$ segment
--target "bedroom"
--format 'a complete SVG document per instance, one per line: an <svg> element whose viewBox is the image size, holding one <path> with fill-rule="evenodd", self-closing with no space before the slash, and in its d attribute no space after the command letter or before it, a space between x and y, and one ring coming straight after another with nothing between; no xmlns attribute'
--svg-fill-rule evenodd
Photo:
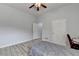
<svg viewBox="0 0 79 59"><path fill-rule="evenodd" d="M79 15L78 17L79 13L79 4L77 3L49 3L43 4L47 6L47 8L40 7L39 11L34 7L30 9L28 8L33 4L31 3L3 3L1 4L0 5L0 55L7 56L7 55L10 56L10 55L13 56L18 56L16 55L20 56L25 55L25 56L29 54L34 56L35 55L44 55L42 56L47 55L79 55L79 51L75 49L71 49L70 46L69 40L68 39L67 34L69 34L71 38L72 38L77 41L75 42L78 43L79 39L79 32L78 34L79 26L78 28L79 22ZM51 47L54 47L55 48L57 52L51 53L53 52L53 48ZM47 48L44 52L43 48L44 48L47 47ZM71 54L67 53L70 51ZM56 46L57 44L57 48ZM50 50L49 48L50 46ZM62 49L62 53L61 51ZM65 47L62 47L63 46ZM68 52L65 52L66 51Z"/></svg>

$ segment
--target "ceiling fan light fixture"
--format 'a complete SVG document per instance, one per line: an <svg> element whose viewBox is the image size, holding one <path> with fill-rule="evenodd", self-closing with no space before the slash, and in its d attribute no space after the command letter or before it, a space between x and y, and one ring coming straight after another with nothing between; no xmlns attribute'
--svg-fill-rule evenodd
<svg viewBox="0 0 79 59"><path fill-rule="evenodd" d="M31 8L35 6L37 9L38 12L40 8L40 7L47 8L47 6L46 6L42 3L35 3L28 8Z"/></svg>
<svg viewBox="0 0 79 59"><path fill-rule="evenodd" d="M35 3L35 7L41 7L41 3Z"/></svg>

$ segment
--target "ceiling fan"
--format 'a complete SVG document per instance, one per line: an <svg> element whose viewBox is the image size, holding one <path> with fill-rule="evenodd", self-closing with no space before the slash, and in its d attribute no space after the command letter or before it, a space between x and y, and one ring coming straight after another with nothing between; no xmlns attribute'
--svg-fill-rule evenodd
<svg viewBox="0 0 79 59"><path fill-rule="evenodd" d="M46 6L42 3L36 3L32 4L29 8L31 8L35 6L37 9L38 12L40 8L40 7L47 8L47 6Z"/></svg>

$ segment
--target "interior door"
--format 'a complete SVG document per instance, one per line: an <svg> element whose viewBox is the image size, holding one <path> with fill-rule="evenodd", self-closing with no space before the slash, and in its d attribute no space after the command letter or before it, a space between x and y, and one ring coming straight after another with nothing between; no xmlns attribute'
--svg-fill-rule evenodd
<svg viewBox="0 0 79 59"><path fill-rule="evenodd" d="M42 37L42 23L33 23L33 39L43 38Z"/></svg>
<svg viewBox="0 0 79 59"><path fill-rule="evenodd" d="M53 34L53 42L61 45L66 45L66 37L65 39L66 31L66 20L55 20L52 22Z"/></svg>

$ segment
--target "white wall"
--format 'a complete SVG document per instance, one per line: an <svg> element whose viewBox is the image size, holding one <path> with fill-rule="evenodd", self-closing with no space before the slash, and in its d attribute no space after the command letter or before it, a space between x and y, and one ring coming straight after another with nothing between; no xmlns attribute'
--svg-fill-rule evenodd
<svg viewBox="0 0 79 59"><path fill-rule="evenodd" d="M32 24L35 20L35 18L31 15L27 14L29 13L24 13L16 9L9 7L5 5L0 4L0 47L3 47L8 45L17 44L18 43L27 41L32 40Z"/></svg>
<svg viewBox="0 0 79 59"><path fill-rule="evenodd" d="M42 22L43 24L43 32L42 37L45 38L51 39L54 40L53 37L53 31L52 24L52 20L59 20L63 19L67 20L67 27L66 25L67 29L66 28L67 33L69 33L72 37L76 36L79 36L79 32L78 34L79 29L78 24L79 26L79 4L73 4L66 6L60 8L52 9L46 13L42 14L44 15L38 16L40 15L36 16L36 19L34 16L27 14L29 13L24 13L16 9L9 7L5 5L1 5L0 3L0 47L8 46L9 45L16 44L20 42L28 41L32 39L32 26L33 22L39 23ZM63 43L66 44L68 43Z"/></svg>
<svg viewBox="0 0 79 59"><path fill-rule="evenodd" d="M39 20L40 20L40 22L43 22L44 23L44 27L43 27L43 38L48 37L48 39L51 39L54 40L54 39L52 39L52 35L53 35L53 29L52 29L52 20L61 20L61 19L65 19L68 22L66 23L67 24L66 27L67 27L66 30L67 31L65 35L68 33L70 34L73 38L74 36L78 36L79 37L79 26L78 25L79 25L79 4L71 4L67 6L64 6L64 7L57 9L56 10L54 9L54 10L53 9L52 10L44 14L44 15L40 16ZM67 44L67 42L65 43L64 44ZM63 39L62 40L63 40ZM53 41L54 42L54 41ZM63 41L62 42L63 42ZM61 42L60 42L61 43ZM63 45L63 44L62 44Z"/></svg>

